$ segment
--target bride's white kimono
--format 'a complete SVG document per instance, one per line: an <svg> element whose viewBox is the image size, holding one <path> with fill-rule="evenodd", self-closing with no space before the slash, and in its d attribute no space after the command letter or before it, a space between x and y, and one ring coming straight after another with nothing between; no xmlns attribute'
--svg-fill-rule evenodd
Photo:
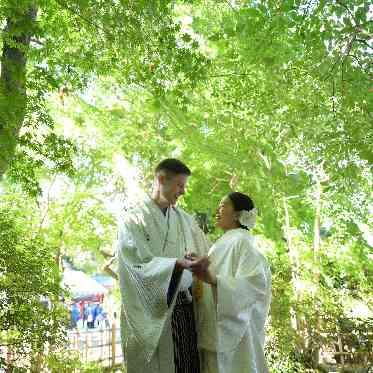
<svg viewBox="0 0 373 373"><path fill-rule="evenodd" d="M170 208L165 216L160 209L150 198L146 197L144 202L127 213L119 227L118 244L118 264L122 302L124 314L125 357L128 373L174 373L175 369L174 364L173 346L171 324L171 316L178 291L188 289L193 281L190 271L183 271L183 275L178 283L173 301L169 307L167 303L167 295L176 260L184 257L186 250L197 251L204 250L208 244L202 232L192 217L179 208Z"/></svg>
<svg viewBox="0 0 373 373"><path fill-rule="evenodd" d="M239 228L226 232L211 248L208 253L211 261L210 268L217 276L217 284L216 288L204 283L202 297L198 300L196 309L198 340L203 373L263 373L268 372L264 354L264 348L265 322L269 311L271 296L271 275L269 266L266 259L255 247L253 238L246 230Z"/></svg>

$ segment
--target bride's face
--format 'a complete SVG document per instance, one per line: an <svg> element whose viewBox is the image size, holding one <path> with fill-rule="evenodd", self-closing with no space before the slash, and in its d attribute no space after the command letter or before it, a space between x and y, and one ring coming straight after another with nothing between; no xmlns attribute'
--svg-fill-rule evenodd
<svg viewBox="0 0 373 373"><path fill-rule="evenodd" d="M224 230L228 230L231 229L236 228L239 226L238 221L238 214L234 209L233 203L231 201L228 196L225 196L221 201L217 210L216 217L217 218L216 222L216 226Z"/></svg>

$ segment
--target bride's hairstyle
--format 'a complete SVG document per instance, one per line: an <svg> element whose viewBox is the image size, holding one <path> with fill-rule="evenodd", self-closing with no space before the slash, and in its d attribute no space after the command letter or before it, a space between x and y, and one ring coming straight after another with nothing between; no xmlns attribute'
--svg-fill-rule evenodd
<svg viewBox="0 0 373 373"><path fill-rule="evenodd" d="M253 202L251 198L245 194L238 192L231 192L228 196L232 203L235 211L239 212L240 211L244 210L249 211L253 209L255 207ZM247 229L249 229L248 228L240 224L240 228Z"/></svg>

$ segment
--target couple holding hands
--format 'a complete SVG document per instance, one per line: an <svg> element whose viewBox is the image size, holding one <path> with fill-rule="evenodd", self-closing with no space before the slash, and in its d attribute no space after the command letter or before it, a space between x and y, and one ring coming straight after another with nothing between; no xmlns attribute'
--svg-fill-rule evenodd
<svg viewBox="0 0 373 373"><path fill-rule="evenodd" d="M255 226L256 210L249 196L235 191L223 198L217 210L217 225L225 233L212 245L192 217L176 205L178 198L184 194L188 178L192 174L187 166L177 159L165 159L156 168L152 194L126 212L119 225L118 246L119 273L123 315L124 354L128 373L268 373L264 352L265 322L269 311L271 296L271 274L267 259L256 249L254 240L248 231Z"/></svg>

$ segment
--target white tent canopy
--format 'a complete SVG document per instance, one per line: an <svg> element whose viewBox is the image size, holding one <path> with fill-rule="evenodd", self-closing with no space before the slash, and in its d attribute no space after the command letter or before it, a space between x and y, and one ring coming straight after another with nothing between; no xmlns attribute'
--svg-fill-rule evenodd
<svg viewBox="0 0 373 373"><path fill-rule="evenodd" d="M68 289L71 293L74 300L90 299L95 297L102 296L108 293L108 290L103 286L83 272L70 269L65 269L63 276L63 286Z"/></svg>

